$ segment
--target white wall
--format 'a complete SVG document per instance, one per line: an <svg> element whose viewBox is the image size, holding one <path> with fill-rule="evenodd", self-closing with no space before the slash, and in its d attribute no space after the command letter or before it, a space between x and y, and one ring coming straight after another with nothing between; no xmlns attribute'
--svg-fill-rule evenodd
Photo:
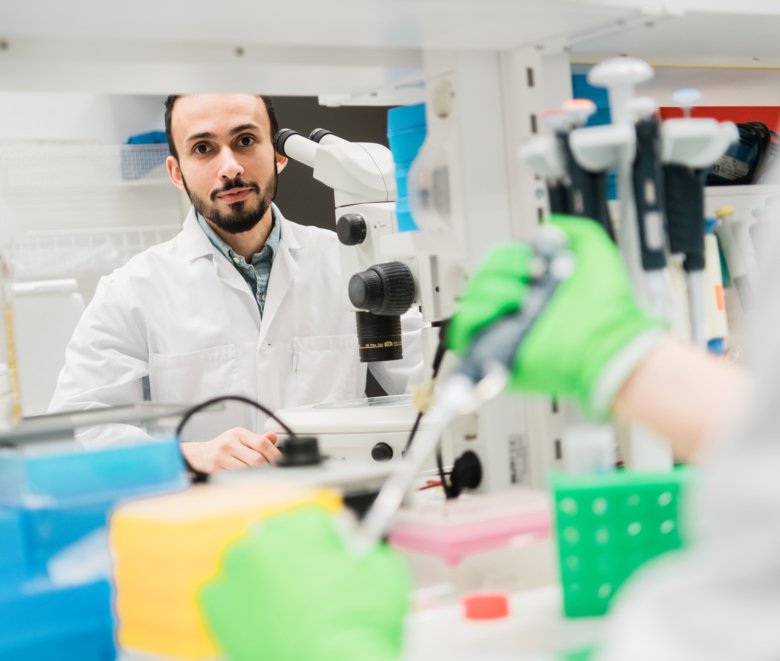
<svg viewBox="0 0 780 661"><path fill-rule="evenodd" d="M640 93L655 98L661 106L676 106L670 94L675 90L684 87L695 87L702 91L701 105L706 106L728 105L735 106L780 106L780 70L763 69L712 68L702 67L656 67L654 78L638 88Z"/></svg>

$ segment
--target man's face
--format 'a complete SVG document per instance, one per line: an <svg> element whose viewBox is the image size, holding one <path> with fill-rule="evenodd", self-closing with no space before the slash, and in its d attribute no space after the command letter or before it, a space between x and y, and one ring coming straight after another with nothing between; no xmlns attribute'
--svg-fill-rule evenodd
<svg viewBox="0 0 780 661"><path fill-rule="evenodd" d="M184 95L175 102L171 118L171 132L179 158L168 157L168 172L175 185L186 192L196 210L219 228L230 233L241 233L252 229L267 212L276 193L277 175L286 163L286 159L275 154L270 133L270 122L263 99L250 95Z"/></svg>

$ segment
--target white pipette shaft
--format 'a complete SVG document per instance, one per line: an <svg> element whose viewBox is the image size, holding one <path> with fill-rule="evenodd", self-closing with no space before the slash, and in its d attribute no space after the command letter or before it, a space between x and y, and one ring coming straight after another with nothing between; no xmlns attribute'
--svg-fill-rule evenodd
<svg viewBox="0 0 780 661"><path fill-rule="evenodd" d="M442 387L425 418L429 426L428 433L416 439L409 450L385 483L369 511L366 515L358 532L355 546L358 553L366 552L375 546L389 530L391 522L407 491L420 471L426 459L437 443L442 432L452 420L466 409L474 407L474 384L466 377L454 374Z"/></svg>

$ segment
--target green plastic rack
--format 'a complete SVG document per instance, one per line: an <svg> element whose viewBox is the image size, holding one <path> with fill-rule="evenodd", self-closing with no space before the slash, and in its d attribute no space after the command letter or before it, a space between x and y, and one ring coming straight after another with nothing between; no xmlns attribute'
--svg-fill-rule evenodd
<svg viewBox="0 0 780 661"><path fill-rule="evenodd" d="M561 583L563 592L563 610L566 617L595 616L606 613L616 591L637 568L649 560L666 552L682 547L684 543L684 527L681 523L681 499L693 476L693 470L684 466L668 472L640 473L620 470L613 473L597 475L572 475L557 473L551 474L550 485L554 497Z"/></svg>

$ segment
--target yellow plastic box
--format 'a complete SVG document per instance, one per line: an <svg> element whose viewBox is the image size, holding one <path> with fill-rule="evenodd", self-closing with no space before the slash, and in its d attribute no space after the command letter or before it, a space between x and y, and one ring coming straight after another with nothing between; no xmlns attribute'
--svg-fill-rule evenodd
<svg viewBox="0 0 780 661"><path fill-rule="evenodd" d="M222 554L228 545L243 535L252 524L304 506L317 505L334 512L342 508L341 496L334 491L266 483L254 485L220 486L198 486L181 493L134 501L118 508L111 517L110 538L114 559L115 609L118 621L117 639L121 648L175 659L202 660L217 657L218 651L204 625L196 596L202 584L216 575Z"/></svg>

